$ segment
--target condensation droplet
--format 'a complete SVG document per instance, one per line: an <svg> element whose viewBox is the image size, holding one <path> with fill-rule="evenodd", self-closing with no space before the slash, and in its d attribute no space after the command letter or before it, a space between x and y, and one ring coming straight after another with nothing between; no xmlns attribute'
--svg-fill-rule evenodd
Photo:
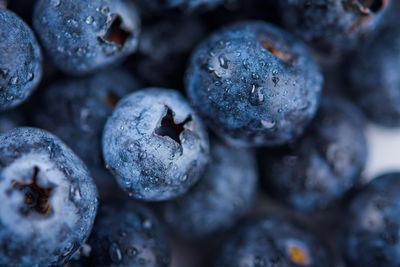
<svg viewBox="0 0 400 267"><path fill-rule="evenodd" d="M250 92L249 100L250 104L256 106L261 105L261 104L264 100L264 96L260 87L256 87L255 85L252 85L252 88Z"/></svg>
<svg viewBox="0 0 400 267"><path fill-rule="evenodd" d="M141 151L138 156L139 156L140 159L144 159L147 158L147 153L145 151Z"/></svg>
<svg viewBox="0 0 400 267"><path fill-rule="evenodd" d="M275 127L276 123L277 122L273 120L269 121L265 120L261 120L261 123L263 127L267 129L271 129Z"/></svg>
<svg viewBox="0 0 400 267"><path fill-rule="evenodd" d="M91 24L93 23L94 19L92 16L88 16L85 21L86 23L90 25Z"/></svg>
<svg viewBox="0 0 400 267"><path fill-rule="evenodd" d="M30 81L32 81L34 77L34 74L30 72L29 72L27 76L27 80Z"/></svg>
<svg viewBox="0 0 400 267"><path fill-rule="evenodd" d="M15 83L16 85L18 81L18 77L16 76L11 79L11 84L15 85Z"/></svg>
<svg viewBox="0 0 400 267"><path fill-rule="evenodd" d="M61 1L62 0L51 0L51 4L56 7L60 5Z"/></svg>
<svg viewBox="0 0 400 267"><path fill-rule="evenodd" d="M274 77L273 75L272 80L274 84L274 86L278 86L277 85L279 82L279 78L275 76Z"/></svg>
<svg viewBox="0 0 400 267"><path fill-rule="evenodd" d="M130 257L135 257L137 254L137 249L133 247L129 247L128 249L127 247L126 254Z"/></svg>
<svg viewBox="0 0 400 267"><path fill-rule="evenodd" d="M304 103L300 108L301 111L303 111L309 108L310 106L310 102L308 101Z"/></svg>
<svg viewBox="0 0 400 267"><path fill-rule="evenodd" d="M117 263L121 262L122 258L122 254L120 249L116 243L112 243L109 249L109 253L110 257L113 262Z"/></svg>
<svg viewBox="0 0 400 267"><path fill-rule="evenodd" d="M108 6L103 6L104 7L101 7L100 11L102 12L100 13L107 14L108 14L110 10Z"/></svg>
<svg viewBox="0 0 400 267"><path fill-rule="evenodd" d="M187 175L183 175L180 180L183 182L187 180L188 176Z"/></svg>
<svg viewBox="0 0 400 267"><path fill-rule="evenodd" d="M218 59L219 63L222 68L226 69L228 68L228 64L227 59L223 56L219 56Z"/></svg>
<svg viewBox="0 0 400 267"><path fill-rule="evenodd" d="M80 189L73 186L71 186L70 189L70 198L75 201L77 201L81 200L82 197Z"/></svg>
<svg viewBox="0 0 400 267"><path fill-rule="evenodd" d="M260 76L256 73L252 73L251 76L253 79L260 79Z"/></svg>
<svg viewBox="0 0 400 267"><path fill-rule="evenodd" d="M67 20L67 24L68 24L72 26L77 27L78 26L78 22L74 19L69 19Z"/></svg>
<svg viewBox="0 0 400 267"><path fill-rule="evenodd" d="M146 229L150 229L152 226L152 222L149 220L145 220L143 223L143 227Z"/></svg>

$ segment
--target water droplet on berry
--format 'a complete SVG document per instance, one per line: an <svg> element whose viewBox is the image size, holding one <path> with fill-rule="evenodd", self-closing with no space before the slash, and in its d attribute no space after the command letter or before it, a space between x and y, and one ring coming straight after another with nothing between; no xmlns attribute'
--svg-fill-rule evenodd
<svg viewBox="0 0 400 267"><path fill-rule="evenodd" d="M85 22L90 25L91 24L93 23L94 19L92 16L89 16L87 17Z"/></svg>
<svg viewBox="0 0 400 267"><path fill-rule="evenodd" d="M72 19L68 19L67 21L67 25L68 24L72 26L77 27L78 26L78 22L76 20Z"/></svg>
<svg viewBox="0 0 400 267"><path fill-rule="evenodd" d="M141 151L138 156L139 156L139 159L143 159L147 158L147 153L145 151Z"/></svg>
<svg viewBox="0 0 400 267"><path fill-rule="evenodd" d="M80 201L82 197L80 189L73 186L71 186L70 189L70 199L73 201Z"/></svg>
<svg viewBox="0 0 400 267"><path fill-rule="evenodd" d="M263 127L267 129L271 129L275 127L276 123L276 121L272 120L269 121L265 120L261 120L261 123Z"/></svg>
<svg viewBox="0 0 400 267"><path fill-rule="evenodd" d="M251 105L256 106L261 105L261 104L264 100L264 96L262 90L262 88L258 87L257 87L254 85L253 84L250 92L249 101Z"/></svg>
<svg viewBox="0 0 400 267"><path fill-rule="evenodd" d="M62 0L51 0L52 5L56 7L60 5L61 1Z"/></svg>
<svg viewBox="0 0 400 267"><path fill-rule="evenodd" d="M279 82L279 78L275 76L274 77L273 75L272 80L274 84L274 86L278 86L277 85Z"/></svg>
<svg viewBox="0 0 400 267"><path fill-rule="evenodd" d="M304 103L303 104L300 108L301 111L303 111L309 108L310 106L310 102L308 101Z"/></svg>
<svg viewBox="0 0 400 267"><path fill-rule="evenodd" d="M227 69L228 67L228 63L227 59L223 56L219 56L218 59L219 63L222 68Z"/></svg>
<svg viewBox="0 0 400 267"><path fill-rule="evenodd" d="M126 249L126 254L130 257L136 257L137 253L138 252L136 248L132 247L130 247Z"/></svg>
<svg viewBox="0 0 400 267"><path fill-rule="evenodd" d="M143 223L143 227L146 229L150 229L152 226L152 222L149 220L145 220Z"/></svg>
<svg viewBox="0 0 400 267"><path fill-rule="evenodd" d="M101 7L100 11L102 12L100 13L107 14L108 14L110 10L108 6L103 6L104 7Z"/></svg>
<svg viewBox="0 0 400 267"><path fill-rule="evenodd" d="M27 76L27 80L30 81L32 81L34 77L34 74L30 72L29 72Z"/></svg>
<svg viewBox="0 0 400 267"><path fill-rule="evenodd" d="M252 78L258 80L256 79L260 79L260 76L256 73L252 73L251 76Z"/></svg>
<svg viewBox="0 0 400 267"><path fill-rule="evenodd" d="M16 85L18 81L18 77L16 76L12 78L11 79L11 84L15 85L15 83Z"/></svg>
<svg viewBox="0 0 400 267"><path fill-rule="evenodd" d="M116 263L117 263L121 262L122 258L122 254L120 249L116 243L112 243L109 249L109 255L112 261Z"/></svg>

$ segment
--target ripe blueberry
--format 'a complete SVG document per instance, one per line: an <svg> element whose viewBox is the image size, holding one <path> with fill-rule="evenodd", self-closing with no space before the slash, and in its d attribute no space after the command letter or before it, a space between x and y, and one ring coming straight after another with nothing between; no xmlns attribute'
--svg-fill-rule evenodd
<svg viewBox="0 0 400 267"><path fill-rule="evenodd" d="M318 105L323 80L322 76L313 60L308 55L307 50L301 42L282 30L264 22L249 21L235 24L216 32L204 40L194 51L186 75L186 91L192 103L214 132L230 144L237 146L277 145L286 143L302 134L305 128L314 116Z"/></svg>
<svg viewBox="0 0 400 267"><path fill-rule="evenodd" d="M64 72L77 75L90 73L100 68L117 63L136 50L137 46L140 27L139 17L136 8L131 1L117 0L38 0L35 6L35 10L33 16L33 25L41 40L42 44L53 63Z"/></svg>
<svg viewBox="0 0 400 267"><path fill-rule="evenodd" d="M2 204L0 210L0 266L62 266L84 242L89 235L97 209L97 190L86 168L78 157L64 144L56 137L45 131L33 128L16 128L0 135L0 200Z"/></svg>
<svg viewBox="0 0 400 267"><path fill-rule="evenodd" d="M117 105L113 113L108 119L104 128L102 141L103 149L103 155L106 165L116 178L121 188L125 190L133 197L150 201L166 200L184 194L200 177L208 160L209 148L207 133L200 119L183 97L177 91L158 88L146 88L125 96Z"/></svg>
<svg viewBox="0 0 400 267"><path fill-rule="evenodd" d="M42 74L42 58L39 45L32 31L26 23L20 19L17 15L10 11L0 8L0 97L0 111L11 109L25 101L31 94L40 82Z"/></svg>

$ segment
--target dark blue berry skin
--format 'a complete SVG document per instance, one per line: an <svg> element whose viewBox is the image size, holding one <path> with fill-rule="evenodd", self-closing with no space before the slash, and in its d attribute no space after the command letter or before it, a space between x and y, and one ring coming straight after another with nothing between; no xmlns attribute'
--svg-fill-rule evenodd
<svg viewBox="0 0 400 267"><path fill-rule="evenodd" d="M132 2L123 0L82 0L78 1L72 0L39 0L36 4L33 19L33 24L49 57L58 68L67 73L77 75L90 73L100 68L118 63L127 56L135 51L137 47L140 24L139 17L136 8Z"/></svg>
<svg viewBox="0 0 400 267"><path fill-rule="evenodd" d="M164 203L159 206L163 219L167 224L178 236L187 240L200 239L206 238L214 234L230 228L242 217L250 210L255 196L258 177L256 162L253 151L246 149L238 149L230 148L216 141L211 142L211 160L201 180L183 196L175 200Z"/></svg>
<svg viewBox="0 0 400 267"><path fill-rule="evenodd" d="M304 136L296 142L287 147L263 152L261 156L262 179L271 193L280 200L296 209L305 212L314 212L335 205L356 184L366 162L367 151L366 140L363 130L363 123L364 119L360 111L352 104L342 98L334 97L325 97L321 102L320 108L315 119Z"/></svg>
<svg viewBox="0 0 400 267"><path fill-rule="evenodd" d="M137 74L145 81L154 86L159 86L183 89L183 83L182 79L186 66L187 58L194 47L206 34L206 28L203 22L195 18L188 18L174 17L157 21L154 23L145 25L141 34L137 55L134 61L132 61L132 69L137 71Z"/></svg>
<svg viewBox="0 0 400 267"><path fill-rule="evenodd" d="M332 261L328 252L322 243L310 232L288 220L276 217L266 216L248 221L233 233L223 246L215 264L216 267L236 267L259 266L290 267L305 266L309 267L314 266L322 267L333 266Z"/></svg>
<svg viewBox="0 0 400 267"><path fill-rule="evenodd" d="M0 210L0 266L62 266L86 240L92 227L97 208L97 191L95 185L82 161L63 143L56 137L43 130L32 128L16 128L0 135L0 200L2 204Z"/></svg>
<svg viewBox="0 0 400 267"><path fill-rule="evenodd" d="M140 267L165 267L169 266L170 258L170 251L168 239L164 228L149 209L142 205L129 200L122 202L114 200L109 200L100 205L98 215L91 234L87 242L90 252L86 255L82 254L80 260L82 266L105 267L121 267L125 266Z"/></svg>
<svg viewBox="0 0 400 267"><path fill-rule="evenodd" d="M314 116L318 105L323 80L322 76L313 60L309 57L305 46L299 41L287 33L265 22L249 21L234 24L211 35L198 46L192 55L186 75L186 91L192 103L203 117L213 131L231 145L240 146L278 145L286 143L302 134L305 128Z"/></svg>
<svg viewBox="0 0 400 267"><path fill-rule="evenodd" d="M40 96L40 108L35 109L34 119L35 125L45 129L55 134L68 144L88 166L94 179L99 187L100 193L103 196L111 192L114 184L114 179L104 167L101 150L101 137L103 128L107 118L111 113L119 99L131 92L140 88L140 83L123 69L115 69L113 70L105 70L89 77L62 80L50 85L44 90Z"/></svg>
<svg viewBox="0 0 400 267"><path fill-rule="evenodd" d="M394 127L400 126L400 58L397 56L400 52L400 28L391 27L384 30L374 39L359 48L355 57L351 59L348 65L347 74L348 80L350 84L352 97L363 110L369 119L377 123L385 126Z"/></svg>
<svg viewBox="0 0 400 267"><path fill-rule="evenodd" d="M171 89L153 88L145 88L126 96L120 101L107 121L103 131L102 143L103 147L103 157L106 165L116 178L121 188L128 192L132 197L148 201L156 201L167 200L183 194L199 179L208 161L209 153L209 147L207 133L200 119L180 93Z"/></svg>
<svg viewBox="0 0 400 267"><path fill-rule="evenodd" d="M40 82L42 74L42 58L39 45L32 31L27 24L20 19L17 15L10 11L0 8L0 97L0 111L11 109L25 101L31 94Z"/></svg>
<svg viewBox="0 0 400 267"><path fill-rule="evenodd" d="M324 54L331 55L353 49L367 36L371 34L380 23L391 6L391 0L353 1L355 0L332 0L334 1L318 0L311 1L305 0L285 0L280 1L282 18L288 29L309 43L315 48Z"/></svg>
<svg viewBox="0 0 400 267"><path fill-rule="evenodd" d="M378 177L375 179L356 195L349 205L347 216L341 220L343 224L343 239L344 241L342 246L343 252L349 261L349 266L360 267L394 267L400 265L400 256L399 252L400 248L400 231L400 197L399 193L400 189L400 173L390 173Z"/></svg>

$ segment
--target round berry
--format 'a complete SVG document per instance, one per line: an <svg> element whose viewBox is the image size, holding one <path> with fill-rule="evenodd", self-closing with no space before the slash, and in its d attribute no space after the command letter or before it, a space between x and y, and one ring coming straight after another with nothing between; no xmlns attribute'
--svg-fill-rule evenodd
<svg viewBox="0 0 400 267"><path fill-rule="evenodd" d="M176 91L168 89L154 88L147 88L132 93L121 99L112 114L108 119L104 128L102 137L103 155L106 165L116 178L121 188L125 190L133 197L150 201L167 200L183 194L199 179L208 161L209 153L209 147L207 133L200 119L183 97Z"/></svg>
<svg viewBox="0 0 400 267"><path fill-rule="evenodd" d="M89 73L106 66L118 63L136 50L138 42L138 37L140 30L140 23L138 14L136 8L131 1L117 0L38 0L35 6L35 10L33 16L33 24L49 57L58 68L67 73L76 75Z"/></svg>
<svg viewBox="0 0 400 267"><path fill-rule="evenodd" d="M45 131L33 128L16 128L0 135L0 200L2 204L0 208L0 266L62 266L79 248L89 235L97 211L97 191L95 185L82 161L64 144L56 137Z"/></svg>
<svg viewBox="0 0 400 267"><path fill-rule="evenodd" d="M216 32L204 40L194 51L186 75L186 91L191 101L210 128L214 132L230 144L237 146L277 145L286 143L302 134L305 128L314 116L318 106L323 78L317 66L309 56L306 47L301 42L282 30L268 23L251 21L238 23Z"/></svg>
<svg viewBox="0 0 400 267"><path fill-rule="evenodd" d="M23 21L14 13L5 9L0 8L0 97L0 111L11 109L25 101L31 94L40 82L42 74L42 57L39 45L32 31L27 24Z"/></svg>

